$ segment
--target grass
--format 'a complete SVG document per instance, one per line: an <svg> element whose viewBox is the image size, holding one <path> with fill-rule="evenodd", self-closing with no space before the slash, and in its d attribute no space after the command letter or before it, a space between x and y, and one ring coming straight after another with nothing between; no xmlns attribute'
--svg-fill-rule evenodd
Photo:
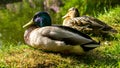
<svg viewBox="0 0 120 68"><path fill-rule="evenodd" d="M103 14L98 14L98 18L103 21L105 22L117 30L118 30L118 33L116 34L111 34L107 36L95 37L101 41L101 46L85 54L80 56L71 54L70 55L66 55L58 53L47 52L37 49L35 49L24 44L23 41L23 33L24 29L21 28L24 23L24 22L28 22L34 13L40 9L32 9L27 6L26 8L25 6L26 11L22 12L22 14L15 14L15 15L8 12L6 11L8 10L0 10L0 15L1 15L0 19L0 23L3 25L0 25L0 30L1 32L3 28L2 38L3 36L5 40L7 39L11 40L12 38L12 42L10 41L6 42L0 46L0 67L11 68L15 68L19 67L24 68L30 68L28 67L37 68L120 68L120 23L120 16L119 11L120 13L120 8L119 6L115 8L111 9ZM19 35L16 37L14 36ZM16 20L14 19L15 17L16 19ZM1 26L5 25L4 26L4 27ZM10 16L5 16L8 15ZM1 19L4 18L6 19ZM29 13L28 11L29 9ZM25 12L27 13L24 13ZM9 24L6 24L7 23ZM8 29L10 30L7 30Z"/></svg>
<svg viewBox="0 0 120 68"><path fill-rule="evenodd" d="M0 51L0 53L1 53L3 54L1 55L2 57L1 64L4 68L4 66L7 67L23 67L21 68L26 67L47 67L51 66L49 67L53 66L52 67L58 66L60 65L61 67L61 63L65 63L69 64L68 63L70 64L71 62L70 58L63 58L59 55L61 54L56 54L43 52L39 50L35 49L32 48L25 45L17 46L11 45L11 46L7 48L7 52L5 49L5 53L3 53L2 52L4 51Z"/></svg>
<svg viewBox="0 0 120 68"><path fill-rule="evenodd" d="M102 46L95 49L85 54L80 56L76 55L64 55L59 53L55 53L47 52L36 49L33 48L23 44L19 46L14 45L14 44L9 43L5 44L10 46L4 46L0 51L0 67L9 67L7 68L11 67L14 68L19 67L23 68L28 67L50 67L50 68L54 67L61 68L66 68L66 67L70 68L75 67L86 68L84 67L89 68L94 68L92 67L99 68L97 67L102 68L112 68L119 67L120 59L120 50L119 52L120 48L120 43L116 42L111 42L111 44L102 45ZM113 44L115 45L112 45Z"/></svg>

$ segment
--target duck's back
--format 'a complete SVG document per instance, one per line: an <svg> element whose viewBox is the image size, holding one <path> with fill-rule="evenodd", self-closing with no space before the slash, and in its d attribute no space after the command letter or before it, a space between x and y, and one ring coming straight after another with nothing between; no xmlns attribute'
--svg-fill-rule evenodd
<svg viewBox="0 0 120 68"><path fill-rule="evenodd" d="M60 41L64 41L65 44L75 45L80 44L78 45L86 43L94 41L88 36L89 35L84 34L81 32L77 30L73 29L69 27L61 26L46 26L48 27L37 28L30 32L28 32L28 35L25 33L24 37L28 37L27 38L30 43L28 44L33 45L38 45L42 44L40 43L45 44L45 39L47 40L50 39L48 40Z"/></svg>
<svg viewBox="0 0 120 68"><path fill-rule="evenodd" d="M66 20L63 21L63 25L66 26L72 27L80 30L81 31L93 31L93 32L97 30L99 32L106 32L106 33L110 31L111 32L118 32L110 26L96 18L88 16L79 16L81 17L70 18Z"/></svg>

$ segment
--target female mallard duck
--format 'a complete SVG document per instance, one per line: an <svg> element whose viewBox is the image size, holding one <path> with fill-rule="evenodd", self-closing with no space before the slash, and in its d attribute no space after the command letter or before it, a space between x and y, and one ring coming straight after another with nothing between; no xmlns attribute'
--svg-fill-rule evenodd
<svg viewBox="0 0 120 68"><path fill-rule="evenodd" d="M88 33L92 33L96 34L105 33L105 34L110 32L117 33L117 30L114 29L108 25L101 21L93 17L87 16L80 16L79 18L79 12L77 8L72 7L72 8L69 9L67 14L64 16L62 17L65 18L63 22L63 25L66 26L72 27L86 33L87 32Z"/></svg>
<svg viewBox="0 0 120 68"><path fill-rule="evenodd" d="M51 26L51 19L48 13L44 12L40 12L36 13L31 21L22 27L27 27L29 28L25 31L24 35L24 39L27 44L33 47L45 50L58 52L65 53L70 53L81 54L85 52L95 48L99 46L101 44L99 43L98 43L88 36L89 35L84 34L77 30L66 26Z"/></svg>

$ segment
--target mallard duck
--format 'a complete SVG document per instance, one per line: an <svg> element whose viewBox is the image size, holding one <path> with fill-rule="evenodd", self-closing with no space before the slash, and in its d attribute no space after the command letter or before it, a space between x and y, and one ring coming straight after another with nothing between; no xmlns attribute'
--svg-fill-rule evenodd
<svg viewBox="0 0 120 68"><path fill-rule="evenodd" d="M105 34L110 32L115 33L117 33L117 30L113 29L112 27L101 21L100 20L90 16L79 16L79 12L77 8L73 7L69 9L67 14L64 16L62 17L64 18L63 23L64 26L68 26L76 29L86 33L86 32L89 33L99 34L104 33L102 34L106 33Z"/></svg>
<svg viewBox="0 0 120 68"><path fill-rule="evenodd" d="M27 29L24 34L24 39L26 43L27 44L33 47L38 48L44 50L56 52L67 53L74 53L80 55L78 54L82 54L99 46L100 46L100 43L95 41L87 35L75 29L65 26L59 26L61 25L56 26L52 26L51 23L51 19L48 13L44 12L39 12L37 13L36 13L30 22L29 22L25 25L22 27L24 28L26 27Z"/></svg>

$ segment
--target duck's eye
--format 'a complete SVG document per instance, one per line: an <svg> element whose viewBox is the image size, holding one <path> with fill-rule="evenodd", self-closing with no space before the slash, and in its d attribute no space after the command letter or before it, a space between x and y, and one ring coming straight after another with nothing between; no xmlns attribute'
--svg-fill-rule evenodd
<svg viewBox="0 0 120 68"><path fill-rule="evenodd" d="M42 21L42 18L38 17L33 21L36 23L38 23Z"/></svg>
<svg viewBox="0 0 120 68"><path fill-rule="evenodd" d="M33 18L34 23L36 19L40 17L37 15L36 14Z"/></svg>

